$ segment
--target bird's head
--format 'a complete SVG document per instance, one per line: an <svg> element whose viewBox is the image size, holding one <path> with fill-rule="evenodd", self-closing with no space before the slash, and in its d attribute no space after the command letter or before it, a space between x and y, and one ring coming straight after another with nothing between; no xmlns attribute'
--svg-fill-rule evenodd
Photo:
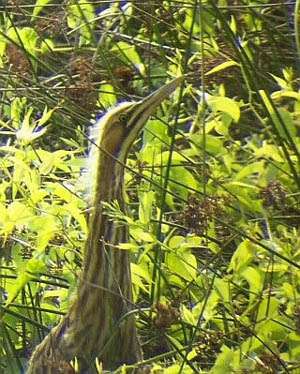
<svg viewBox="0 0 300 374"><path fill-rule="evenodd" d="M123 169L129 149L146 123L151 114L153 114L158 106L179 86L184 77L178 77L160 88L141 101L121 103L107 112L97 123L94 127L91 134L92 145L88 164L89 186L89 191L90 201L93 206L98 206L96 199L103 200L108 200L116 196L122 184L123 173Z"/></svg>
<svg viewBox="0 0 300 374"><path fill-rule="evenodd" d="M125 160L128 150L144 126L150 116L161 103L165 99L179 86L183 79L183 77L178 77L160 88L142 100L137 102L125 102L120 104L106 113L98 122L95 128L95 136L96 144L99 149L116 158L121 161Z"/></svg>

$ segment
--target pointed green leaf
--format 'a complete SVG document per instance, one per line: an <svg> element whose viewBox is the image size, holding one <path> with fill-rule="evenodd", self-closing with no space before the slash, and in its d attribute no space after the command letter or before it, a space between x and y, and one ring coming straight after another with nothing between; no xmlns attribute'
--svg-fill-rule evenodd
<svg viewBox="0 0 300 374"><path fill-rule="evenodd" d="M221 71L233 66L239 66L241 65L232 60L229 60L213 68L204 74L207 76Z"/></svg>

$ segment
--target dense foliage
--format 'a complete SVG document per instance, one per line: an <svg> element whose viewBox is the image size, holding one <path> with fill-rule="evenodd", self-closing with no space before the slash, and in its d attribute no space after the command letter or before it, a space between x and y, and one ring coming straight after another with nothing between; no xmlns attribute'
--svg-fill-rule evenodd
<svg viewBox="0 0 300 374"><path fill-rule="evenodd" d="M159 109L130 153L126 170L126 190L129 210L125 213L114 203L106 208L111 218L129 226L131 237L130 243L120 243L120 250L132 252L132 269L138 326L145 357L144 367L151 373L300 373L300 276L299 133L300 115L298 29L297 20L298 2L260 0L114 1L65 0L60 3L48 0L7 0L0 7L0 261L0 373L22 373L34 347L66 311L74 293L82 259L82 249L87 230L89 176L84 172L88 152L90 127L103 112L120 100L134 100L144 96L175 76L186 74L184 85Z"/></svg>

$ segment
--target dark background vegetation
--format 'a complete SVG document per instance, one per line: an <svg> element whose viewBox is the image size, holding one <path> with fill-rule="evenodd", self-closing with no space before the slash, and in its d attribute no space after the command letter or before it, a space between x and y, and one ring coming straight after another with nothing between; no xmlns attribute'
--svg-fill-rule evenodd
<svg viewBox="0 0 300 374"><path fill-rule="evenodd" d="M134 294L138 315L137 322L149 373L300 373L300 332L299 147L300 101L299 86L299 68L298 1L254 1L206 0L167 1L6 0L0 4L0 291L0 373L22 373L34 347L66 311L75 289L82 258L82 248L86 234L88 174L84 173L89 143L89 130L96 119L118 101L139 99L179 74L186 74L184 85L159 109L130 153L125 180L130 216L113 205L107 209L112 218L127 223L132 237L129 244L120 244L121 250L131 251Z"/></svg>

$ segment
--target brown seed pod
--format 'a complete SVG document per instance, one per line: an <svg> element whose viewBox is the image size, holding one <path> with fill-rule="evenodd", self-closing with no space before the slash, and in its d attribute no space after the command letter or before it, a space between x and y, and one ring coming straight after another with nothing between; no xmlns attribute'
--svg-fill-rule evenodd
<svg viewBox="0 0 300 374"><path fill-rule="evenodd" d="M11 68L13 72L18 74L23 77L28 76L31 70L31 65L29 60L26 56L24 51L19 47L12 43L11 43L7 46L6 50L6 54L8 62L11 66Z"/></svg>

